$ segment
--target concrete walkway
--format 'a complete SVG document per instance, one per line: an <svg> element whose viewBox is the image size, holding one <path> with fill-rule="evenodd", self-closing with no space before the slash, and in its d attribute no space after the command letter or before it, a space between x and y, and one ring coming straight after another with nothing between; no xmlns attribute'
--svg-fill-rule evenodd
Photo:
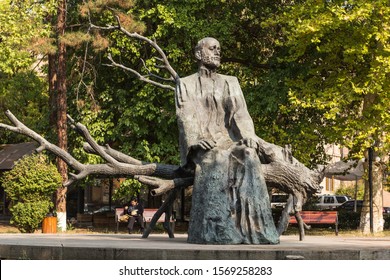
<svg viewBox="0 0 390 280"><path fill-rule="evenodd" d="M121 260L134 259L143 260L147 259L152 260L220 260L224 259L235 260L254 260L258 259L269 260L295 259L316 260L390 260L390 237L353 237L331 236L306 236L304 241L299 241L298 235L281 236L281 243L277 245L200 245L186 243L186 234L176 234L176 238L170 240L166 235L158 234L151 234L148 239L142 239L140 235L116 234L0 234L0 259L79 260Z"/></svg>

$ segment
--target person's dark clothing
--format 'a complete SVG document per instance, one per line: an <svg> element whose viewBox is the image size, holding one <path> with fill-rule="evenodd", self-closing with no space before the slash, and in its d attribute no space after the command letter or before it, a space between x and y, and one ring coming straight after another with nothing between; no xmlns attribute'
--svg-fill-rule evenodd
<svg viewBox="0 0 390 280"><path fill-rule="evenodd" d="M140 204L138 204L134 206L130 205L127 210L127 214L129 215L128 228L129 233L131 233L132 232L135 221L136 221L139 223L141 232L143 232L144 228L143 214L144 210L143 206Z"/></svg>

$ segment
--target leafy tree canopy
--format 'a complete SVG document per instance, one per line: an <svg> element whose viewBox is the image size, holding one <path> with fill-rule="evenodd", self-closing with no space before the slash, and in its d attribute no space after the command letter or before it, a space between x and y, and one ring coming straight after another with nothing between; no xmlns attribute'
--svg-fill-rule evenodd
<svg viewBox="0 0 390 280"><path fill-rule="evenodd" d="M289 88L287 105L280 107L301 129L300 135L304 144L308 143L313 130L329 143L337 143L347 147L358 157L362 157L362 152L376 141L377 150L388 151L390 142L389 135L390 113L388 104L390 104L389 85L390 63L389 57L390 27L389 23L390 7L387 1L321 1L309 0L295 3L275 15L268 23L281 29L284 36L274 42L279 49L278 56L279 63L295 70L288 75L285 80Z"/></svg>
<svg viewBox="0 0 390 280"><path fill-rule="evenodd" d="M3 123L7 119L2 112L8 109L19 113L20 119L29 126L39 131L46 131L48 123L46 117L48 102L48 96L46 86L44 80L45 76L42 61L44 54L54 50L48 37L51 31L49 24L44 19L52 12L55 7L55 1L47 1L43 4L35 1L26 0L22 1L6 1L0 0L0 7L0 119ZM9 143L22 141L20 137L2 130L0 133L2 143Z"/></svg>
<svg viewBox="0 0 390 280"><path fill-rule="evenodd" d="M0 46L0 73L5 74L14 74L22 70L28 69L32 64L36 62L36 55L44 53L53 52L53 48L50 43L46 38L49 37L51 30L49 22L44 19L50 15L55 9L56 1L52 0L41 3L31 0L22 0L12 1L0 0Z"/></svg>

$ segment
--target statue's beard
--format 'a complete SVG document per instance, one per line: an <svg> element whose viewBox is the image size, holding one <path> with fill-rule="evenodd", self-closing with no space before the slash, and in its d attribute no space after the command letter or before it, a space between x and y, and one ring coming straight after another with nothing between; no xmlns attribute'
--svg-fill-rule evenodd
<svg viewBox="0 0 390 280"><path fill-rule="evenodd" d="M218 56L209 56L205 55L207 56L203 56L203 63L206 65L217 67L221 66L220 65L220 57Z"/></svg>

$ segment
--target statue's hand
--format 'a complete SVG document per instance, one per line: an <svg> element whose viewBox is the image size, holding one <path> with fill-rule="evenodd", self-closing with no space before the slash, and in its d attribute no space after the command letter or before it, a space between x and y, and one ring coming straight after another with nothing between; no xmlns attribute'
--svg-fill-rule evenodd
<svg viewBox="0 0 390 280"><path fill-rule="evenodd" d="M201 140L196 144L191 147L196 150L197 149L205 150L205 151L213 149L215 147L216 143L214 140Z"/></svg>
<svg viewBox="0 0 390 280"><path fill-rule="evenodd" d="M241 145L243 144L250 148L256 149L256 151L259 147L259 143L255 139L248 137L249 138L244 138L239 141L240 146Z"/></svg>

